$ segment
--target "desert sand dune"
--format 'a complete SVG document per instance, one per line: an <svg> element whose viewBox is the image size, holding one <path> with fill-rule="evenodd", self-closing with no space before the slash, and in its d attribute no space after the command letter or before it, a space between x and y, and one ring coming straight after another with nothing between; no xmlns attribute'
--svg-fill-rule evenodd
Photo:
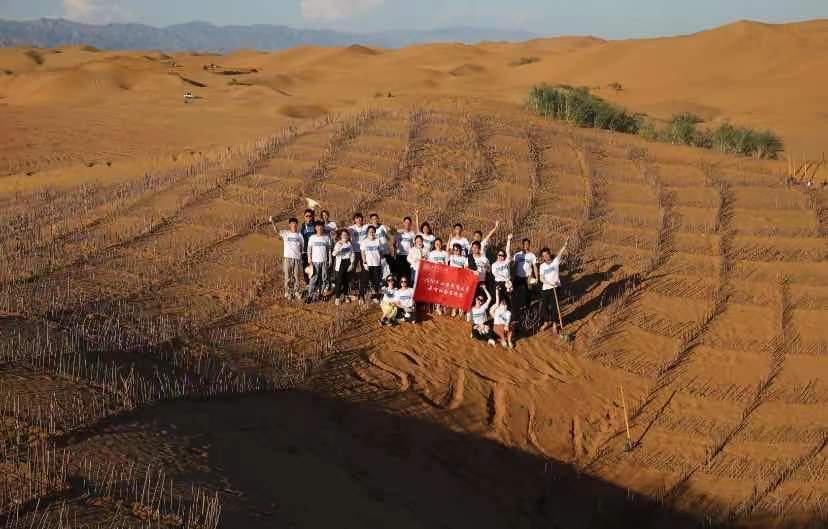
<svg viewBox="0 0 828 529"><path fill-rule="evenodd" d="M828 187L828 168L804 160L820 160L826 137L828 21L778 26L745 22L682 37L624 41L569 36L521 43L437 44L400 49L304 47L270 54L245 49L225 56L184 53L0 49L0 372L0 525L36 527L44 515L135 527L148 518L175 527L214 529L220 505L222 527L672 527L721 526L802 527L824 521L828 447ZM316 199L342 226L354 211L375 212L391 227L416 210L444 236L455 221L486 231L501 221L492 246L502 248L507 233L554 248L571 239L560 303L571 341L533 332L510 350L473 342L463 320L426 314L420 325L380 328L373 306L304 304L283 298L280 243L267 219L281 225L304 209L307 197ZM639 137L575 128L532 115L521 106L531 87L542 82L589 86L599 96L660 119L691 111L712 125L727 120L779 132L792 162L731 157L704 150L648 142ZM816 181L812 187L787 182L791 169ZM537 324L536 307L525 323Z"/></svg>

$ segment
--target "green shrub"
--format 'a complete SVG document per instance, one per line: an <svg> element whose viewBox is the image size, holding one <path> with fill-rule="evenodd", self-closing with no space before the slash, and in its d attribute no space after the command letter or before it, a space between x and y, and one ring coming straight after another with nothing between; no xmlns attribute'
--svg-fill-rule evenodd
<svg viewBox="0 0 828 529"><path fill-rule="evenodd" d="M755 157L759 159L776 159L784 147L782 140L771 131L759 131L743 127L739 127L726 123L711 131L711 138L712 148L723 153Z"/></svg>
<svg viewBox="0 0 828 529"><path fill-rule="evenodd" d="M628 133L637 133L639 126L639 121L637 117L593 95L585 88L575 88L568 86L554 86L541 85L531 90L527 106L539 115L561 120L577 126L595 128Z"/></svg>

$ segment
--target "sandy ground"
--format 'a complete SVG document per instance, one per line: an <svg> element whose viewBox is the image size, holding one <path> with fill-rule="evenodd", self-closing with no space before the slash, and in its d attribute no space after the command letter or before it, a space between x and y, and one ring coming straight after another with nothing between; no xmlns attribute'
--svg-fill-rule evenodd
<svg viewBox="0 0 828 529"><path fill-rule="evenodd" d="M41 50L37 61L24 50L0 50L0 260L0 468L0 523L18 507L28 528L35 517L67 512L81 522L138 527L142 518L161 518L170 526L214 527L212 497L221 502L221 527L618 527L693 527L700 523L760 527L802 527L825 522L828 373L828 193L818 172L816 188L786 185L787 162L762 162L572 128L531 117L519 106L529 87L542 81L592 86L601 96L659 117L691 110L713 123L726 119L779 131L795 158L817 159L824 145L826 94L819 87L828 45L828 24L815 22L784 26L743 23L687 37L619 42L569 37L521 44L431 45L398 50L304 48L275 53L239 52L228 56ZM302 209L305 197L316 198L342 223L355 210L378 212L389 226L418 209L444 235L455 220L474 230L504 221L492 244L503 245L507 231L554 248L572 238L561 301L571 344L546 333L524 337L513 352L471 342L463 321L427 315L421 325L383 330L372 307L298 304L281 297L280 244L265 219L273 214L281 224ZM520 57L539 57L539 61L515 67ZM185 89L200 97L184 105Z"/></svg>

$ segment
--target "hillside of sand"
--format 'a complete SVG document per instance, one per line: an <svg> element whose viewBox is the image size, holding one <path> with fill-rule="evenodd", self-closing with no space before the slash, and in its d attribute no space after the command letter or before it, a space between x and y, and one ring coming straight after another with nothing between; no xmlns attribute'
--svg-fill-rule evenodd
<svg viewBox="0 0 828 529"><path fill-rule="evenodd" d="M217 55L103 52L80 48L0 50L0 219L0 524L17 527L145 527L147 522L193 528L244 527L618 527L694 527L699 526L801 527L823 523L828 482L828 362L828 188L787 184L788 163L739 158L566 126L529 115L519 104L536 82L586 84L606 98L658 117L691 110L712 123L723 120L778 130L796 158L821 154L826 96L819 88L828 45L828 23L818 22L781 26L742 23L687 37L619 42L564 37L521 44L429 45L400 50L303 48L270 54L247 51ZM304 208L305 198L315 198L343 224L354 211L377 212L389 226L417 210L445 236L455 220L482 231L502 220L492 246L501 248L508 232L554 248L571 239L560 300L571 343L534 330L509 350L473 343L462 320L428 314L418 326L380 328L373 306L302 304L282 297L281 244L266 220L272 214L280 226ZM538 308L532 307L525 323L535 330Z"/></svg>

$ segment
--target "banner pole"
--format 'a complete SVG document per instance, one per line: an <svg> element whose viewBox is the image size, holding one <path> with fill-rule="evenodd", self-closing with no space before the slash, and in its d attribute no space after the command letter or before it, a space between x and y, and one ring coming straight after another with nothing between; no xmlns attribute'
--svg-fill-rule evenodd
<svg viewBox="0 0 828 529"><path fill-rule="evenodd" d="M563 327L562 315L561 313L559 301L557 293L557 287L554 287L553 290L554 297L556 302L556 306L559 318L560 330L561 335L563 335L564 325Z"/></svg>

